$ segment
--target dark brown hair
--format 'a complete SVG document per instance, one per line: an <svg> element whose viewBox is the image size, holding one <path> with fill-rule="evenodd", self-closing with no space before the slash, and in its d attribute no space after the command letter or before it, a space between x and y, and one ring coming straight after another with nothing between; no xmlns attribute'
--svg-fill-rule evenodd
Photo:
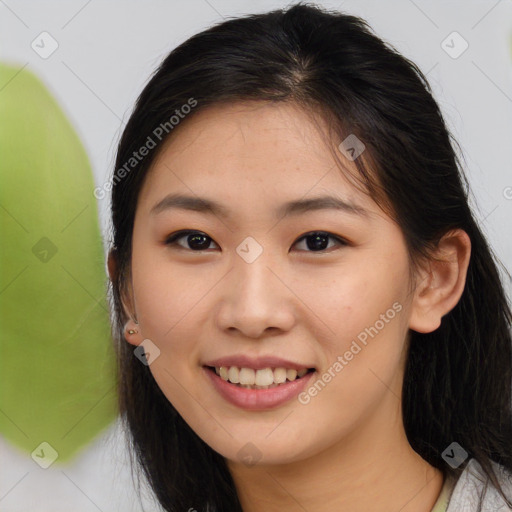
<svg viewBox="0 0 512 512"><path fill-rule="evenodd" d="M442 458L442 452L455 440L480 463L494 485L501 490L491 466L493 460L512 472L512 368L511 313L499 275L496 259L478 227L468 204L468 185L445 123L426 79L417 66L375 35L363 19L301 2L287 9L229 19L192 37L169 53L142 91L119 142L112 184L112 256L118 264L112 283L112 333L118 360L119 408L130 435L133 452L160 503L168 512L188 509L233 512L242 510L225 460L199 438L183 420L158 387L148 367L140 363L122 334L127 319L121 302L130 274L132 233L138 195L144 179L163 142L173 134L168 120L192 98L198 103L181 123L210 105L245 100L276 102L292 101L307 110L321 112L341 141L347 134L354 134L365 143L368 166L359 158L356 163L361 179L375 200L387 204L402 229L412 259L429 256L442 236L452 229L461 228L470 236L472 251L464 291L458 304L443 319L440 327L427 335L411 331L402 397L405 430L412 448L433 466L458 477L465 465L454 469ZM119 171L152 134L157 147L120 178ZM167 125L166 136L157 141L155 128Z"/></svg>

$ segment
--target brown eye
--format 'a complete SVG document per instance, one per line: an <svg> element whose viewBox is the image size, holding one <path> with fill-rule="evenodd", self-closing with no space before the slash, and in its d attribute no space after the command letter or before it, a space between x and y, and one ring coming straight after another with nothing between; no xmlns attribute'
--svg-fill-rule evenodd
<svg viewBox="0 0 512 512"><path fill-rule="evenodd" d="M182 231L172 234L165 242L166 245L177 245L182 248L191 250L196 251L200 251L208 249L208 247L213 241L209 236L201 232L197 231L190 231ZM182 245L176 242L186 236L186 244L188 244L188 247Z"/></svg>
<svg viewBox="0 0 512 512"><path fill-rule="evenodd" d="M317 231L319 232L315 232L309 233L301 237L296 243L298 243L303 240L306 242L307 252L320 252L332 247L328 247L329 239L335 240L338 245L348 245L348 243L339 237L338 237L327 232Z"/></svg>
<svg viewBox="0 0 512 512"><path fill-rule="evenodd" d="M191 250L195 252L203 251L208 249L211 243L215 243L212 238L200 231L187 230L177 232L169 236L164 243L167 245L176 245L181 248ZM346 246L348 242L339 237L327 232L319 231L304 234L294 245L305 240L306 247L305 252L322 252L337 245ZM329 246L329 240L333 240L336 244ZM185 245L177 242L182 239L185 239Z"/></svg>

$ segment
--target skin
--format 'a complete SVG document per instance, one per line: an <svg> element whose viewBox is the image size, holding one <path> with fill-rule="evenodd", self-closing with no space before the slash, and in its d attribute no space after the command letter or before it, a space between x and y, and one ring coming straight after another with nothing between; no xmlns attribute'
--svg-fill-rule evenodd
<svg viewBox="0 0 512 512"><path fill-rule="evenodd" d="M323 127L294 104L273 105L253 102L211 107L184 121L166 142L140 192L133 231L132 275L123 304L131 319L126 326L126 340L136 346L147 338L161 350L149 367L160 388L189 425L208 444L227 459L244 511L368 511L411 512L430 512L444 483L442 473L428 464L410 447L404 431L400 399L408 329L429 333L439 327L441 318L455 306L463 291L471 246L466 232L454 231L442 238L437 256L445 262L426 261L409 281L410 262L401 228L363 192L355 188L345 177L328 150ZM306 406L294 399L274 409L248 412L225 401L206 378L201 365L209 359L235 354L271 354L316 367L321 376L366 328L373 325L397 302L401 309ZM287 201L328 194L349 200L368 211L365 217L338 210L322 210L276 219L275 208ZM233 212L227 219L203 213L174 209L153 216L149 210L166 195L177 192L216 199ZM185 228L207 234L206 250L198 253L183 236L174 246L164 244L169 235ZM346 240L348 245L339 244L333 237L323 251L308 249L304 235L312 231L323 231ZM253 263L247 263L235 250L247 236L253 237L264 251ZM244 465L239 452L248 442L255 446L258 460L254 465ZM115 273L115 259L109 255L109 273ZM354 164L340 155L348 173Z"/></svg>

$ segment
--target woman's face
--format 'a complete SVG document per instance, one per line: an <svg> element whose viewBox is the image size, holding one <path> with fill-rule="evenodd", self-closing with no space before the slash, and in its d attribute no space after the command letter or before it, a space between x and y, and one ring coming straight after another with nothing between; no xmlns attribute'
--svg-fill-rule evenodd
<svg viewBox="0 0 512 512"><path fill-rule="evenodd" d="M130 342L148 347L149 368L164 394L194 431L215 450L232 461L275 464L301 460L352 440L375 439L399 420L405 344L412 310L407 252L401 229L366 195L359 191L345 179L325 143L325 138L302 110L291 104L243 103L208 108L178 126L149 173L139 196L133 233L132 284L134 312L139 324L139 338ZM203 209L196 203L200 198L218 205L218 211ZM348 169L354 169L354 163L339 153ZM187 232L167 244L172 235L182 230ZM171 199L185 195L188 200ZM315 202L320 197L333 199Z"/></svg>

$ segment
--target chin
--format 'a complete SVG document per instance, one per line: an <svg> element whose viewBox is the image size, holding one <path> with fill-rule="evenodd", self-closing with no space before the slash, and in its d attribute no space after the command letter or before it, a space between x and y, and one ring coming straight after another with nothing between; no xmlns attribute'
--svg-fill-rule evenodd
<svg viewBox="0 0 512 512"><path fill-rule="evenodd" d="M267 434L267 428L263 431L259 428L252 436L248 431L243 435L234 435L232 439L228 434L221 439L213 439L211 435L202 438L211 448L234 464L242 464L247 466L270 465L280 465L298 462L309 457L317 451L314 447L304 445L295 439L301 437L298 432L283 431L283 435L272 438L276 433Z"/></svg>

